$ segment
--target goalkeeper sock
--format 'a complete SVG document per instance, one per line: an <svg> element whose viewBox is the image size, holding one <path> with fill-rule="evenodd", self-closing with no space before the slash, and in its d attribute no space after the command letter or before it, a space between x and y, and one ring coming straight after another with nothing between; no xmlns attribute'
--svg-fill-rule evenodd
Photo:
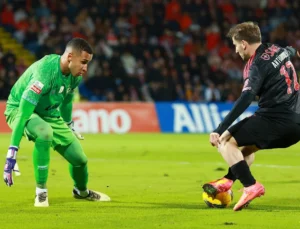
<svg viewBox="0 0 300 229"><path fill-rule="evenodd" d="M84 196L88 194L86 190L87 190L88 177L88 173L87 158L83 151L81 146L78 140L77 139L70 144L71 145L65 146L59 146L54 149L61 154L70 164L69 165L69 171L74 183L74 187L75 187L82 192L80 195Z"/></svg>
<svg viewBox="0 0 300 229"><path fill-rule="evenodd" d="M37 195L41 193L46 192L47 194L48 190L47 189L43 189L36 187L36 195Z"/></svg>
<svg viewBox="0 0 300 229"><path fill-rule="evenodd" d="M88 190L82 191L81 192L78 188L74 187L74 189L77 193L79 195L83 197L87 197L89 195L89 191Z"/></svg>
<svg viewBox="0 0 300 229"><path fill-rule="evenodd" d="M236 179L235 175L233 174L230 167L228 169L228 173L223 177L226 178L230 180L235 181Z"/></svg>
<svg viewBox="0 0 300 229"><path fill-rule="evenodd" d="M44 141L36 140L33 153L33 161L35 178L37 186L37 187L42 189L46 188L46 182L47 184L49 166L50 158L50 150L51 142L49 141Z"/></svg>
<svg viewBox="0 0 300 229"><path fill-rule="evenodd" d="M243 160L231 166L231 168L230 168L235 177L240 180L244 187L248 187L255 184L256 182L256 181L252 175L250 171L249 167L245 160Z"/></svg>
<svg viewBox="0 0 300 229"><path fill-rule="evenodd" d="M79 190L85 192L86 192L87 188L88 178L88 171L87 164L85 164L78 166L74 166L70 164L69 167L70 174L74 182L74 186Z"/></svg>

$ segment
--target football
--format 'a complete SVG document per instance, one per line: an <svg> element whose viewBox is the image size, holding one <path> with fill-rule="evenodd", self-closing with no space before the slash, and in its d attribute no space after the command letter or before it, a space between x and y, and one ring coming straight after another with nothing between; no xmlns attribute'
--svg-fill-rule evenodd
<svg viewBox="0 0 300 229"><path fill-rule="evenodd" d="M208 207L213 208L224 208L228 207L231 203L233 199L233 192L232 190L228 190L228 191L220 193L219 193L215 196L209 194L205 192L203 192L202 196L204 201Z"/></svg>

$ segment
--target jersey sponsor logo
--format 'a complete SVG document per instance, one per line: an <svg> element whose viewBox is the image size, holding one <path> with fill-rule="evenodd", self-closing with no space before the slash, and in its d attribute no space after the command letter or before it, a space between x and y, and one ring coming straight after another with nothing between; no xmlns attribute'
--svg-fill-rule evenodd
<svg viewBox="0 0 300 229"><path fill-rule="evenodd" d="M59 92L60 93L62 93L64 90L64 86L61 86Z"/></svg>
<svg viewBox="0 0 300 229"><path fill-rule="evenodd" d="M39 81L36 81L31 85L30 90L31 90L37 94L40 94L44 86L44 84Z"/></svg>

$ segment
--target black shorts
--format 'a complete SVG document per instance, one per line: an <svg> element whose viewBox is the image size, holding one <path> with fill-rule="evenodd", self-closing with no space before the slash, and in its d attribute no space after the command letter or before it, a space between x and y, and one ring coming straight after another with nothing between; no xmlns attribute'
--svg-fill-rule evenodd
<svg viewBox="0 0 300 229"><path fill-rule="evenodd" d="M284 148L288 147L296 143L300 140L300 125L295 123L290 120L286 119L270 118L258 115L253 115L253 116L246 118L234 125L229 128L228 130L238 143L238 146L244 146L255 145L261 149Z"/></svg>

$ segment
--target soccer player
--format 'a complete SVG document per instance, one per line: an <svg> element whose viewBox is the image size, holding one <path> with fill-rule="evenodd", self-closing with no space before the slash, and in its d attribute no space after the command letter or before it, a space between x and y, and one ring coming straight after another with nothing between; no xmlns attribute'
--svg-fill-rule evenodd
<svg viewBox="0 0 300 229"><path fill-rule="evenodd" d="M253 153L261 149L284 148L288 147L296 143L300 140L300 109L299 86L297 75L290 57L300 53L291 47L282 48L274 44L262 44L261 39L261 33L259 28L254 22L245 22L232 27L227 36L232 39L236 52L240 55L243 60L247 61L243 72L244 84L240 98L236 102L232 110L225 118L214 132L210 134L210 143L216 147L230 167L226 176L220 179L204 184L203 189L208 193L213 194L229 190L236 179L240 180L244 187L243 194L232 210L236 211L241 210L257 197L264 195L265 191L264 186L255 179L251 173L249 167L255 158ZM234 125L230 127L237 117L241 115L252 102L256 95L259 97L259 107L253 116L246 118Z"/></svg>
<svg viewBox="0 0 300 229"><path fill-rule="evenodd" d="M75 131L72 119L72 102L74 94L74 90L79 84L83 76L87 71L87 67L93 56L92 48L84 39L74 38L66 44L66 49L62 56L53 54L47 55L38 61L32 64L21 76L15 84L12 89L9 96L5 112L6 120L12 130L12 134L6 160L4 171L4 181L10 188L13 184L12 172L16 164L17 155L22 136L24 135L30 140L34 142L33 157L33 164L36 183L36 194L34 206L39 207L49 207L47 184L50 156L50 146L54 149L66 159L69 163L69 171L74 183L73 194L74 198L95 201L110 201L110 198L105 194L97 192L87 189L88 175L87 158L78 139L83 140L82 135Z"/></svg>

